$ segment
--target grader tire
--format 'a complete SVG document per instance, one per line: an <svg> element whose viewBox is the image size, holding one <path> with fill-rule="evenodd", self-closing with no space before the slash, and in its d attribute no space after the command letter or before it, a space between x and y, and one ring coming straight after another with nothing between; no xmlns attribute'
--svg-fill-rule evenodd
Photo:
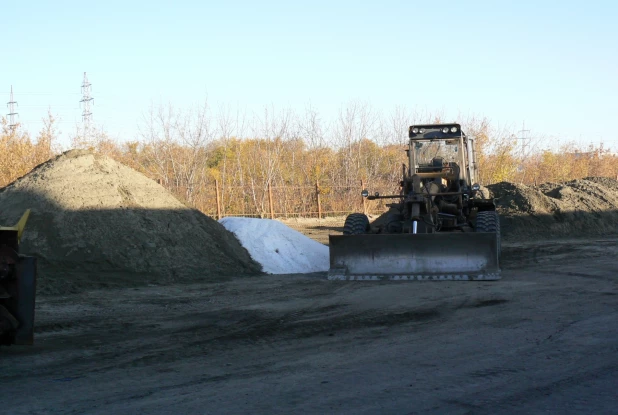
<svg viewBox="0 0 618 415"><path fill-rule="evenodd" d="M476 220L476 232L485 232L496 233L498 256L501 252L501 233L499 217L497 211L481 211L483 212L478 212Z"/></svg>
<svg viewBox="0 0 618 415"><path fill-rule="evenodd" d="M364 214L358 213L354 213L347 216L344 224L343 235L354 235L365 234L369 229L369 221L368 217Z"/></svg>

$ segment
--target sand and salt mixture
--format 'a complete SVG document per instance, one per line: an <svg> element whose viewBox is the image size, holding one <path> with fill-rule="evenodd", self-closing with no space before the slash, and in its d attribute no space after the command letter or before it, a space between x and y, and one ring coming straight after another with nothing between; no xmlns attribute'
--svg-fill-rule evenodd
<svg viewBox="0 0 618 415"><path fill-rule="evenodd" d="M194 209L188 208L161 186L140 173L107 157L80 150L71 150L39 166L26 175L0 190L0 225L14 225L28 207L31 211L19 251L39 258L38 293L62 293L91 288L149 283L209 281L219 277L258 274L262 267L253 260L234 236L215 220Z"/></svg>

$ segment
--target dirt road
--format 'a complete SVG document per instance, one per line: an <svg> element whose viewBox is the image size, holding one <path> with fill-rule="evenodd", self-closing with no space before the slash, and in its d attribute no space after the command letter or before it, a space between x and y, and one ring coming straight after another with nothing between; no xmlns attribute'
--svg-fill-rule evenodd
<svg viewBox="0 0 618 415"><path fill-rule="evenodd" d="M614 414L618 412L618 295L616 255L618 240L575 242L506 246L503 280L496 282L328 282L323 275L242 277L227 282L196 285L155 286L117 290L102 290L64 297L41 297L38 304L36 346L0 349L0 407L4 414L382 414L444 413L457 414L517 414L546 413Z"/></svg>

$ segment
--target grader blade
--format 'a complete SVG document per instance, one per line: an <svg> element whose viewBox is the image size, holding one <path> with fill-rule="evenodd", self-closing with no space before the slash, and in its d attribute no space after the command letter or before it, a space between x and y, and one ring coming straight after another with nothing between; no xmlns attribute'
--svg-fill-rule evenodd
<svg viewBox="0 0 618 415"><path fill-rule="evenodd" d="M498 243L496 233L464 232L458 233L409 234L372 234L350 235L330 235L330 265L328 279L333 280L439 280L500 280L499 255Z"/></svg>

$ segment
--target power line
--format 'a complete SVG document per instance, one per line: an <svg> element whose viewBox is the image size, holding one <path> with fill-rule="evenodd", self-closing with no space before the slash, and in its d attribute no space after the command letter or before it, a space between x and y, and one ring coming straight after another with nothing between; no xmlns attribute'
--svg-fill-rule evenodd
<svg viewBox="0 0 618 415"><path fill-rule="evenodd" d="M82 87L82 100L79 102L83 103L83 108L82 119L84 126L84 131L86 132L89 130L92 114L90 110L90 102L94 99L91 95L91 85L88 80L86 73L85 71L84 73Z"/></svg>
<svg viewBox="0 0 618 415"><path fill-rule="evenodd" d="M530 143L531 138L526 136L526 133L530 132L530 130L526 130L525 127L525 122L522 122L522 128L523 129L518 132L522 135L516 139L522 140L521 141L522 145L521 147L522 157L524 157L526 153L526 147L528 147Z"/></svg>
<svg viewBox="0 0 618 415"><path fill-rule="evenodd" d="M77 93L57 92L20 92L20 95L30 95L51 96L55 96L57 95L62 96L66 96L70 95L73 96L77 95L81 95L81 93ZM8 91L0 91L0 93L4 94L8 94L10 92Z"/></svg>
<svg viewBox="0 0 618 415"><path fill-rule="evenodd" d="M10 130L14 130L15 129L17 125L15 122L15 117L17 114L15 111L14 107L17 103L15 100L14 102L13 89L11 84L10 97L10 101L6 104L9 108L9 112L7 115L9 118L9 126L8 126Z"/></svg>

